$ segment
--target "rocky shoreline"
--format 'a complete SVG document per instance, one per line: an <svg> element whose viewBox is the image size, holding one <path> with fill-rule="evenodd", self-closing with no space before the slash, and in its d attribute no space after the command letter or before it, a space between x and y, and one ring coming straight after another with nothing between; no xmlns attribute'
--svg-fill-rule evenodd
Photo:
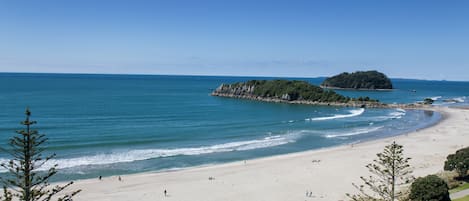
<svg viewBox="0 0 469 201"><path fill-rule="evenodd" d="M340 90L355 91L380 91L385 92L392 91L395 89L376 89L360 88L346 88L336 87L332 87L328 86L320 85L321 88L326 89Z"/></svg>
<svg viewBox="0 0 469 201"><path fill-rule="evenodd" d="M278 98L274 97L264 97L253 95L254 86L245 86L233 88L229 85L225 84L222 84L209 95L213 96L231 98L251 100L258 101L275 103L298 104L308 105L325 106L348 107L373 108L391 108L412 109L416 109L429 108L433 107L432 105L420 104L389 104L377 102L359 101L350 101L345 103L339 102L323 102L303 100L289 100L288 95L281 95L283 96Z"/></svg>

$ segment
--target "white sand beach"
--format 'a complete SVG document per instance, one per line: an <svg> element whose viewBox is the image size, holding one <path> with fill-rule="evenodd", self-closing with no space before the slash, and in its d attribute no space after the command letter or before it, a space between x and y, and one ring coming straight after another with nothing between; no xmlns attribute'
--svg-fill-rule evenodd
<svg viewBox="0 0 469 201"><path fill-rule="evenodd" d="M356 144L324 149L237 162L168 172L154 173L145 173L130 175L122 175L122 181L118 181L118 176L104 177L101 181L97 179L79 180L70 189L83 189L75 200L82 201L153 201L157 200L178 201L261 201L346 200L345 193L352 193L356 192L351 182L360 182L359 177L369 175L365 165L371 162L384 147L394 141L404 146L406 156L410 157L415 176L422 176L442 171L444 162L447 155L464 146L469 146L469 110L449 108L434 108L444 114L444 120L434 126L411 133L395 137ZM306 191L312 191L312 197L305 196ZM169 194L166 198L162 192L166 189Z"/></svg>

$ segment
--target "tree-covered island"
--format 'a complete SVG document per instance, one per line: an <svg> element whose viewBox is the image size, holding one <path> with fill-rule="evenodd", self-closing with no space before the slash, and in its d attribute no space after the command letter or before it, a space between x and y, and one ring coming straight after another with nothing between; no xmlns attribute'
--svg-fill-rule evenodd
<svg viewBox="0 0 469 201"><path fill-rule="evenodd" d="M374 100L367 97L352 98L341 95L331 90L321 88L321 87L313 85L305 81L277 80L251 80L246 82L240 82L232 84L223 84L213 91L211 95L216 96L247 99L271 102L279 102L303 104L326 105L344 106L363 107L382 107L382 104L378 100Z"/></svg>
<svg viewBox="0 0 469 201"><path fill-rule="evenodd" d="M327 78L320 86L324 88L343 89L368 90L389 90L394 89L391 80L384 74L380 72L376 71L358 71L353 73L349 73L345 72L335 76Z"/></svg>

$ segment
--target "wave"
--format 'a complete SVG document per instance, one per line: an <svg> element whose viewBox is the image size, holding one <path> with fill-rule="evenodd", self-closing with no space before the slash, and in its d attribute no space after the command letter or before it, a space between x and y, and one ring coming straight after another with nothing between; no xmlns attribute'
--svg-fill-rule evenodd
<svg viewBox="0 0 469 201"><path fill-rule="evenodd" d="M460 103L464 103L466 102L466 98L468 97L464 96L460 96L462 97L458 97L446 99L445 98L442 102L438 103L434 103L434 105L448 105Z"/></svg>
<svg viewBox="0 0 469 201"><path fill-rule="evenodd" d="M290 120L286 121L282 121L282 123L293 123L297 121L295 120Z"/></svg>
<svg viewBox="0 0 469 201"><path fill-rule="evenodd" d="M355 129L350 132L346 132L337 134L327 134L323 136L327 138L343 137L347 137L357 135L364 134L377 131L385 127L383 126L378 126L380 127L375 127L365 128Z"/></svg>
<svg viewBox="0 0 469 201"><path fill-rule="evenodd" d="M381 116L375 117L374 116L373 121L385 121L391 119L400 119L404 116L406 115L406 111L403 109L398 108L391 112L387 115L385 116Z"/></svg>
<svg viewBox="0 0 469 201"><path fill-rule="evenodd" d="M316 121L329 120L342 118L346 118L358 116L364 113L365 111L364 107L359 109L351 110L348 112L351 114L340 114L332 116L324 117L320 117L305 119L307 121Z"/></svg>
<svg viewBox="0 0 469 201"><path fill-rule="evenodd" d="M430 99L433 99L431 100L436 101L442 98L442 96L437 96L433 97L430 97Z"/></svg>
<svg viewBox="0 0 469 201"><path fill-rule="evenodd" d="M388 119L399 119L406 115L406 111L402 109L399 109L399 108L394 111L396 112L393 112L389 113Z"/></svg>
<svg viewBox="0 0 469 201"><path fill-rule="evenodd" d="M464 103L466 98L464 95L463 97L459 97L452 99L459 103Z"/></svg>
<svg viewBox="0 0 469 201"><path fill-rule="evenodd" d="M399 108L395 109L395 110L402 113L406 113L406 110Z"/></svg>
<svg viewBox="0 0 469 201"><path fill-rule="evenodd" d="M162 149L147 149L124 151L103 154L99 154L91 156L85 156L72 158L58 159L51 159L38 170L46 170L50 168L55 164L59 164L58 169L70 168L79 166L94 165L104 165L117 163L138 161L156 158L160 158L184 155L188 156L215 153L237 151L241 151L264 148L277 146L294 142L301 136L303 132L295 132L282 135L269 136L262 139L232 142L207 146L188 148ZM0 158L0 163L7 163L8 159L4 158ZM0 172L6 172L6 170L1 167Z"/></svg>

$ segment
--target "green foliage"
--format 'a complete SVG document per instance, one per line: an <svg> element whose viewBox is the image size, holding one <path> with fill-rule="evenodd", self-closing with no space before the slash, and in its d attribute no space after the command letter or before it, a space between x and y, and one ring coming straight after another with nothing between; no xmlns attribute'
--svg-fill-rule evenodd
<svg viewBox="0 0 469 201"><path fill-rule="evenodd" d="M469 168L469 147L468 147L461 149L456 151L456 152L457 153L448 155L444 165L444 170L451 171L456 170L460 178L467 176L467 172Z"/></svg>
<svg viewBox="0 0 469 201"><path fill-rule="evenodd" d="M403 157L403 146L393 142L392 144L385 146L383 152L377 154L377 159L373 160L374 161L366 166L372 175L368 177L360 177L364 184L360 185L353 184L353 186L359 190L360 194L354 195L346 194L352 201L373 200L394 201L396 199L404 199L406 195L403 192L397 191L396 187L401 185L408 184L414 179L410 174L412 173L409 163L410 158Z"/></svg>
<svg viewBox="0 0 469 201"><path fill-rule="evenodd" d="M357 101L364 102L362 101L367 102L379 102L379 100L372 99L369 97L368 96L364 97L361 96L357 98L353 98L350 100L355 101Z"/></svg>
<svg viewBox="0 0 469 201"><path fill-rule="evenodd" d="M384 74L377 71L358 71L353 73L349 73L345 72L335 76L326 79L321 85L327 87L332 87L352 89L392 89L393 87L390 79Z"/></svg>
<svg viewBox="0 0 469 201"><path fill-rule="evenodd" d="M44 149L43 145L47 140L44 134L39 134L38 131L31 129L31 125L36 124L36 121L31 121L30 118L31 113L28 108L26 111L26 119L20 123L27 128L16 132L19 134L11 138L9 144L11 149L3 149L13 158L8 162L0 165L8 171L6 178L1 178L1 182L3 183L4 192L0 199L6 201L12 200L15 196L18 200L25 201L49 201L60 192L73 183L73 181L63 186L58 186L51 187L48 180L57 173L57 164L43 172L38 171L46 162L55 157L55 154L47 156L43 156ZM67 194L58 197L57 201L70 201L80 190Z"/></svg>
<svg viewBox="0 0 469 201"><path fill-rule="evenodd" d="M317 86L312 85L305 81L274 80L251 80L251 81L232 84L230 88L241 88L244 86L254 86L254 90L251 95L253 95L265 98L276 98L283 99L291 101L296 100L303 100L321 102L340 102L344 103L349 101L350 98L338 94L331 90L325 90Z"/></svg>
<svg viewBox="0 0 469 201"><path fill-rule="evenodd" d="M449 201L451 200L449 196L448 186L444 180L435 175L428 175L428 176L421 178L416 179L411 185L410 196L409 196L412 201Z"/></svg>
<svg viewBox="0 0 469 201"><path fill-rule="evenodd" d="M458 174L456 172L452 171L441 171L443 172L438 172L436 175L440 178L444 180L447 184L450 190L450 193L456 188L460 187L461 185L466 184L462 181L457 180L454 178L456 178Z"/></svg>

